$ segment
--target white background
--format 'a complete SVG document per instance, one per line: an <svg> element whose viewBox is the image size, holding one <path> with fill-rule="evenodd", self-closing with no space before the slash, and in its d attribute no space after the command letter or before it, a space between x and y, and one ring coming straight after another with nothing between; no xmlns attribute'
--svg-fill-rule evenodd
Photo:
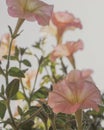
<svg viewBox="0 0 104 130"><path fill-rule="evenodd" d="M75 54L75 56L77 63L77 68L80 69L84 69L88 68L93 69L94 72L93 75L92 74L94 80L101 91L102 92L104 92L104 0L44 0L51 4L54 4L54 10L57 11L69 11L69 12L74 14L76 18L77 17L80 18L81 22L82 22L83 28L82 30L76 30L72 32L72 31L68 33L67 34L65 38L67 38L67 40L76 40L80 38L81 39L84 41L84 50ZM23 33L17 40L19 46L29 46L34 43L35 40L38 40L39 36L38 30L40 29L36 22L25 22L22 27L23 30L24 28L24 32ZM7 12L6 0L0 0L0 38L1 36L1 35L8 32L8 27L6 26L10 25L13 29L14 28L17 20L18 19L10 17Z"/></svg>

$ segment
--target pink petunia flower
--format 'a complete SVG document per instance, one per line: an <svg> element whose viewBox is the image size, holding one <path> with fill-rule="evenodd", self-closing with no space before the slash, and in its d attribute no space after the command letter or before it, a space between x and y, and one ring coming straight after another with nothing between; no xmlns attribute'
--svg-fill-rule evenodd
<svg viewBox="0 0 104 130"><path fill-rule="evenodd" d="M38 24L43 25L47 25L49 22L53 9L53 5L49 5L44 2L43 2L39 0L6 0L7 5L8 7L8 11L9 15L13 17L17 17L23 19L25 19L29 21L36 21L37 19L38 23Z"/></svg>
<svg viewBox="0 0 104 130"><path fill-rule="evenodd" d="M67 12L57 12L53 13L52 18L53 23L58 27L65 28L68 26L69 27L76 27L81 29L82 28L82 24L81 24L79 19L75 18L74 15L66 11Z"/></svg>
<svg viewBox="0 0 104 130"><path fill-rule="evenodd" d="M82 25L79 19L74 17L74 15L66 11L67 12L53 12L53 13L52 17L48 26L42 27L41 31L44 32L48 33L49 34L54 35L57 39L58 44L60 44L62 39L62 37L65 31L68 30L73 30L77 28L78 28L82 29Z"/></svg>
<svg viewBox="0 0 104 130"><path fill-rule="evenodd" d="M8 48L9 50L9 45L11 38L10 34L6 33L8 34L5 34L1 37L0 42L0 60L2 60L4 55L8 55L8 50L9 52ZM15 42L16 42L14 39L12 44L11 51L11 55L14 55L15 53L15 46L16 48Z"/></svg>
<svg viewBox="0 0 104 130"><path fill-rule="evenodd" d="M97 112L99 109L98 105L101 103L101 97L100 92L92 80L92 78L90 76L92 72L91 70L86 70L82 71L78 70L72 70L66 77L66 78L59 82L53 85L53 91L49 93L48 101L48 105L52 108L55 113L59 113L60 112L68 114L75 113L77 110L82 109L94 108Z"/></svg>
<svg viewBox="0 0 104 130"><path fill-rule="evenodd" d="M65 44L61 44L57 45L53 51L52 52L50 56L51 61L55 61L56 59L64 56L69 57L73 55L73 53L79 50L83 49L83 42L80 40L76 41L78 42L66 42Z"/></svg>
<svg viewBox="0 0 104 130"><path fill-rule="evenodd" d="M67 12L59 12L53 13L52 17L52 21L53 23L57 28L59 35L62 35L65 30L69 29L73 29L78 28L82 29L82 25L79 19L74 17L74 15L66 11Z"/></svg>

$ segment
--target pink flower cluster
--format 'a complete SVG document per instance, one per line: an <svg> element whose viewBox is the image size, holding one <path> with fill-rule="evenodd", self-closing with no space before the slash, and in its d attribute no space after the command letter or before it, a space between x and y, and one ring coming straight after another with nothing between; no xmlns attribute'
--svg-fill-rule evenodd
<svg viewBox="0 0 104 130"><path fill-rule="evenodd" d="M39 24L44 26L45 25L49 24L49 29L52 24L51 31L54 35L55 34L57 40L57 44L53 51L51 52L50 57L51 61L55 61L57 57L58 58L65 56L69 58L70 61L70 59L76 51L83 49L83 44L82 40L79 40L75 42L71 41L67 41L64 45L62 39L63 35L66 30L73 30L77 28L82 29L82 25L79 19L74 17L74 15L70 13L66 12L53 12L53 5L49 5L42 1L38 0L6 0L6 1L8 8L8 12L10 16L14 17L18 17L19 19L31 21L37 21L38 23ZM99 109L98 105L101 103L101 97L100 92L93 81L90 75L91 75L92 71L90 70L85 70L81 71L76 69L70 72L64 79L53 85L53 89L49 94L48 100L48 104L53 110L56 113L62 112L67 114L74 113L80 109L94 108L97 112ZM34 73L27 75L26 83L29 87L31 84L30 80L34 75Z"/></svg>

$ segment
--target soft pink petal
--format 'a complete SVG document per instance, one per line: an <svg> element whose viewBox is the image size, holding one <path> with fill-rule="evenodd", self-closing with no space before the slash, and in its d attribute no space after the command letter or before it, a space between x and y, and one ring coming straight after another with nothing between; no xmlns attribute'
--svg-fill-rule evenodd
<svg viewBox="0 0 104 130"><path fill-rule="evenodd" d="M62 102L58 104L53 108L53 111L56 113L62 112L63 113L69 114L74 113L79 109L80 105L81 104L78 104L72 105L67 102L63 102L62 104Z"/></svg>
<svg viewBox="0 0 104 130"><path fill-rule="evenodd" d="M52 19L53 22L56 26L61 26L61 27L64 27L65 26L65 23L66 25L69 26L69 24L73 24L74 25L74 23L77 23L78 24L79 23L78 27L80 25L82 27L80 23L80 21L73 16L74 15L66 11L66 12L55 12L55 13L53 13L53 17L52 18L54 18ZM73 22L75 22L73 23Z"/></svg>
<svg viewBox="0 0 104 130"><path fill-rule="evenodd" d="M33 21L37 20L37 22L41 25L45 25L49 24L49 21L52 14L53 9L53 5L49 5L44 2L43 2L39 0L17 0L19 1L15 0L6 0L6 1L8 8L8 13L11 15L9 16L16 17L28 20L29 21Z"/></svg>
<svg viewBox="0 0 104 130"><path fill-rule="evenodd" d="M69 71L71 72L67 75L66 79L69 83L72 82L76 82L80 80L81 74L79 70L75 70L73 71Z"/></svg>
<svg viewBox="0 0 104 130"><path fill-rule="evenodd" d="M99 110L98 104L95 103L97 102L91 101L87 100L89 101L84 102L80 107L81 109L85 109L92 108L98 112Z"/></svg>
<svg viewBox="0 0 104 130"><path fill-rule="evenodd" d="M89 77L93 72L91 69L85 69L87 70L83 70L82 73L82 77L85 78Z"/></svg>
<svg viewBox="0 0 104 130"><path fill-rule="evenodd" d="M76 112L76 111L80 106L80 104L76 104L74 105L69 102L71 101L67 102L69 101L64 99L66 98L62 98L64 97L57 94L58 93L51 92L49 95L48 101L48 105L54 109L52 110L56 113L59 113L60 112L68 114Z"/></svg>
<svg viewBox="0 0 104 130"><path fill-rule="evenodd" d="M82 28L82 24L81 24L79 19L75 18L74 15L66 11L67 12L57 12L53 13L53 17L52 18L53 23L59 28L62 28L60 29L64 31L70 27L80 28L81 29Z"/></svg>
<svg viewBox="0 0 104 130"><path fill-rule="evenodd" d="M80 40L79 40L75 42L66 42L66 44L63 44L57 45L51 53L50 57L51 61L55 61L56 59L64 56L69 57L75 52L79 50L82 50L83 48L83 42Z"/></svg>
<svg viewBox="0 0 104 130"><path fill-rule="evenodd" d="M77 70L72 70L66 77L66 78L59 82L53 85L53 91L49 93L48 103L51 108L52 108L54 112L59 113L59 112L66 113L73 113L77 111L79 109L83 109L92 108L96 110L97 111L99 110L98 105L102 104L101 103L101 95L99 90L96 86L93 81L89 80L91 81L87 80L92 76L89 75L91 74L86 72L90 72L92 71L84 70L85 74L84 78L83 75L82 77L83 71Z"/></svg>
<svg viewBox="0 0 104 130"><path fill-rule="evenodd" d="M69 57L74 53L79 50L82 50L83 48L83 44L82 40L79 40L75 42L71 41L72 42L69 41L65 43L67 44L65 44L67 48L67 51L70 53L68 55Z"/></svg>

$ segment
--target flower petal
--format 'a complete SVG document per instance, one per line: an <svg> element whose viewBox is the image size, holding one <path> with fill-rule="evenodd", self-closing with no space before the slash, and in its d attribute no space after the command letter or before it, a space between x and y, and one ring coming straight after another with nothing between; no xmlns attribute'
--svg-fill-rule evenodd
<svg viewBox="0 0 104 130"><path fill-rule="evenodd" d="M44 2L43 2L39 0L6 0L7 5L8 7L8 11L9 15L13 17L17 17L23 19L25 19L29 21L33 21L37 20L38 24L42 25L46 25L49 24L49 21L52 14L53 9L53 5L49 5Z"/></svg>
<svg viewBox="0 0 104 130"><path fill-rule="evenodd" d="M48 103L51 108L52 108L54 112L58 113L60 112L70 114L68 113L73 113L77 111L79 109L93 108L94 109L97 111L99 110L98 105L101 104L101 95L99 90L96 86L93 81L90 80L90 81L87 79L91 78L90 75L92 73L88 73L92 71L85 70L85 74L85 75L82 76L82 75L84 72L79 70L72 70L63 80L53 85L53 91L49 93Z"/></svg>

